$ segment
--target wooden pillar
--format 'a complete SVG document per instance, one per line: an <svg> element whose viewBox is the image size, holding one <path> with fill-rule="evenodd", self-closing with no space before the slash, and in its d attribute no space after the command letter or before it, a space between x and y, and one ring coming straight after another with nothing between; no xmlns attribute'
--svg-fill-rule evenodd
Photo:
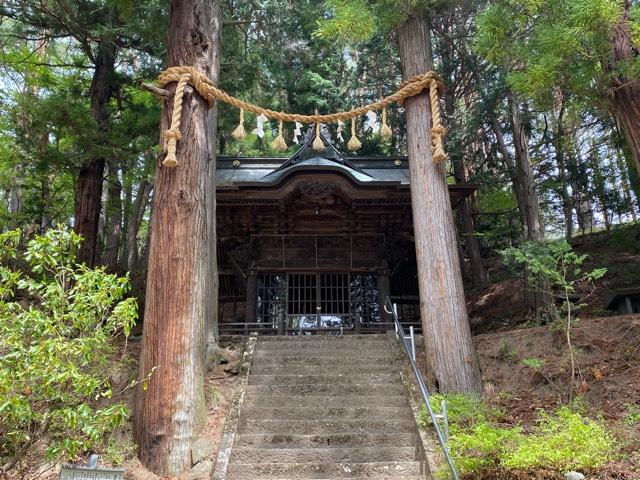
<svg viewBox="0 0 640 480"><path fill-rule="evenodd" d="M255 269L251 268L248 273L247 278L246 298L245 321L245 334L248 334L249 330L248 323L253 323L257 321L257 273Z"/></svg>

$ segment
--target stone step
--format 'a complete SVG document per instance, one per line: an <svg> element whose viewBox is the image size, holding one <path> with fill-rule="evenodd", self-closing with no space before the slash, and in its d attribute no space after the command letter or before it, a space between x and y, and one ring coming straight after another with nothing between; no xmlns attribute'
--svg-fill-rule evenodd
<svg viewBox="0 0 640 480"><path fill-rule="evenodd" d="M315 395L277 394L272 394L267 395L263 394L247 394L244 401L243 408L256 406L265 408L292 407L302 407L311 409L315 408L330 407L355 406L362 407L374 407L382 405L387 406L401 406L409 408L408 400L404 394L392 394L381 397L363 397L359 395L343 395L339 394L331 395L319 394Z"/></svg>
<svg viewBox="0 0 640 480"><path fill-rule="evenodd" d="M348 356L342 355L335 355L313 354L306 352L295 354L285 353L287 354L275 354L271 352L255 352L252 363L254 365L260 364L273 366L365 366L374 363L388 365L393 361L391 354L384 352L376 351L366 352L366 353Z"/></svg>
<svg viewBox="0 0 640 480"><path fill-rule="evenodd" d="M288 463L331 462L406 461L416 460L416 449L411 447L352 447L296 448L277 448L265 449L249 447L237 447L233 449L230 460L242 463Z"/></svg>
<svg viewBox="0 0 640 480"><path fill-rule="evenodd" d="M266 352L282 354L283 353L289 354L293 352L304 352L306 351L327 353L332 352L338 352L346 354L362 352L381 351L390 352L390 347L388 342L371 342L365 343L361 342L349 344L340 343L336 344L328 342L307 342L302 341L290 344L283 344L276 342L258 343L256 347L256 353Z"/></svg>
<svg viewBox="0 0 640 480"><path fill-rule="evenodd" d="M298 407L299 406L289 407L285 406L281 408L266 408L262 406L243 406L241 414L249 418L257 418L278 420L283 419L301 420L310 419L368 419L391 418L403 418L411 415L406 405L402 406L378 406L360 407L357 402L354 406L323 406L314 408L310 408L306 406Z"/></svg>
<svg viewBox="0 0 640 480"><path fill-rule="evenodd" d="M226 478L227 480L268 479L306 479L355 478L359 477L385 479L396 479L406 476L420 477L422 464L417 461L405 461L401 462L378 462L356 463L326 463L322 462L308 463L296 463L262 464L249 463L245 464L232 462L229 466Z"/></svg>
<svg viewBox="0 0 640 480"><path fill-rule="evenodd" d="M246 395L252 395L316 395L322 394L327 396L342 395L352 395L373 396L383 400L385 395L402 395L404 392L404 386L398 382L393 384L381 384L377 385L363 384L310 384L302 385L298 384L290 385L248 385L246 389Z"/></svg>
<svg viewBox="0 0 640 480"><path fill-rule="evenodd" d="M347 419L325 420L290 420L255 419L245 417L241 417L238 423L238 432L242 433L267 434L301 434L305 435L316 434L374 433L410 433L415 431L416 427L413 418L407 416L403 418L375 420Z"/></svg>
<svg viewBox="0 0 640 480"><path fill-rule="evenodd" d="M399 445L406 446L417 445L417 432L411 433L355 433L333 434L243 434L236 434L234 447L259 447L266 450L272 448L305 448L309 447L348 446L361 447L387 445Z"/></svg>
<svg viewBox="0 0 640 480"><path fill-rule="evenodd" d="M329 384L333 385L342 384L360 384L375 385L400 383L401 379L398 373L358 373L352 374L330 373L322 373L326 370L319 370L316 374L300 375L287 374L285 375L270 375L266 374L258 375L250 375L249 380L249 385L293 385L298 384L302 385L311 384Z"/></svg>
<svg viewBox="0 0 640 480"><path fill-rule="evenodd" d="M370 334L366 335L345 335L341 336L337 335L307 335L297 336L263 336L259 337L259 343L274 343L287 344L299 342L316 343L333 343L337 344L342 343L364 343L385 342L389 341L386 334Z"/></svg>
<svg viewBox="0 0 640 480"><path fill-rule="evenodd" d="M367 363L360 365L351 365L337 364L329 365L330 368L325 368L321 365L289 365L287 366L270 363L264 361L262 362L254 363L251 368L251 376L266 375L311 375L328 373L335 374L345 374L343 375L370 373L397 373L398 369L395 365L391 365L386 363Z"/></svg>

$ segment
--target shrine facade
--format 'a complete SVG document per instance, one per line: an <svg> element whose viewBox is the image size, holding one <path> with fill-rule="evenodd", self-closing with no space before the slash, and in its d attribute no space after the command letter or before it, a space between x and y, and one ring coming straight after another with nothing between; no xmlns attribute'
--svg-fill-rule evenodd
<svg viewBox="0 0 640 480"><path fill-rule="evenodd" d="M419 302L413 233L408 161L406 157L347 157L336 148L326 130L320 132L326 148L322 153L312 149L314 129L309 129L300 148L291 158L262 158L218 157L216 177L219 286L219 327L221 334L244 334L254 331L277 334L372 332L391 329L391 319L384 307L387 298L398 304L403 321L419 328ZM473 185L451 184L449 190L453 209L475 189Z"/></svg>

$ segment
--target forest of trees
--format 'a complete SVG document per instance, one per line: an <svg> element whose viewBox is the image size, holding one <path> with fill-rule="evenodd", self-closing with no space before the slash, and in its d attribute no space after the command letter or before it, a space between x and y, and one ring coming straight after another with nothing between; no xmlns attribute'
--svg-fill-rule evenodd
<svg viewBox="0 0 640 480"><path fill-rule="evenodd" d="M393 135L387 140L358 126L362 155L409 155L417 269L427 366L441 392L482 393L481 376L470 333L464 289L457 263L470 290L488 283L488 263L508 247L551 239L567 239L638 219L640 203L640 4L631 0L506 0L458 2L443 0L212 1L106 0L5 0L0 7L0 227L12 255L26 243L33 259L56 263L37 249L57 243L42 235L55 226L70 226L82 237L71 235L70 248L87 267L101 266L108 272L130 274L146 320L140 357L140 377L147 380L160 364L165 369L138 388L135 428L142 464L161 474L175 474L191 467L188 442L203 419L205 346L217 345L216 309L215 155L268 156L293 154L296 145L286 124L287 153L277 153L271 145L279 125L269 122L264 136L254 133L255 115L244 115L249 136L236 142L231 133L238 123L238 110L219 103L212 110L190 86L184 106L179 169L158 167L165 154L159 133L170 128L173 84L157 98L148 91L166 66L189 65L235 96L273 110L306 114L342 111L378 100L394 92L403 81L431 70L439 72L447 88L441 100L449 162L433 163L429 147L431 112L427 95L416 95L387 113ZM465 200L451 217L447 183L472 183L478 189ZM548 287L546 295L524 295L533 311L552 305ZM120 320L127 332L136 314L130 309ZM66 259L67 251L59 247L57 254ZM62 279L61 291L73 284ZM337 124L328 126L337 139Z"/></svg>
<svg viewBox="0 0 640 480"><path fill-rule="evenodd" d="M478 184L478 194L460 207L459 230L466 277L478 286L484 282L483 259L494 249L529 239L574 235L636 219L638 213L640 129L639 7L629 0L582 0L531 2L502 0L494 2L427 2L414 8L430 13L434 66L447 85L444 101L450 181ZM0 90L0 220L3 229L19 226L32 233L57 224L71 224L85 238L80 257L89 264L103 264L124 270L144 270L158 142L160 103L140 85L155 80L165 61L168 6L155 0L90 2L9 0L0 7L0 25L2 82ZM220 87L242 98L273 109L309 113L347 109L391 93L402 80L392 18L403 13L386 2L343 1L319 2L264 1L223 3L224 26L220 62ZM237 123L237 111L222 104L218 110L218 154L271 155L269 143L277 126L273 121L265 138L253 136L235 143L229 135ZM388 115L395 134L388 143L364 133L361 154L403 154L406 150L404 115L393 109Z"/></svg>

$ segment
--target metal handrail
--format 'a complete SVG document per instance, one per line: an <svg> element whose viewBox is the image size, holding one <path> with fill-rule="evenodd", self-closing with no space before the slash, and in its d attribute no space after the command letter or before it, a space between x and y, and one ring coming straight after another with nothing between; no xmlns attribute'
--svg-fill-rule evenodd
<svg viewBox="0 0 640 480"><path fill-rule="evenodd" d="M420 371L417 366L415 359L415 345L413 335L409 336L412 343L411 351L407 343L407 338L405 335L404 329L398 318L397 307L395 303L391 304L391 300L387 297L384 308L388 314L392 314L395 326L396 335L402 340L402 344L409 360L412 369L415 376L428 412L430 416L440 444L443 450L445 457L454 480L459 480L459 476L454 464L443 433L437 420L437 415L434 413L430 403L430 396L426 384ZM391 306L391 311L388 312L386 302Z"/></svg>

